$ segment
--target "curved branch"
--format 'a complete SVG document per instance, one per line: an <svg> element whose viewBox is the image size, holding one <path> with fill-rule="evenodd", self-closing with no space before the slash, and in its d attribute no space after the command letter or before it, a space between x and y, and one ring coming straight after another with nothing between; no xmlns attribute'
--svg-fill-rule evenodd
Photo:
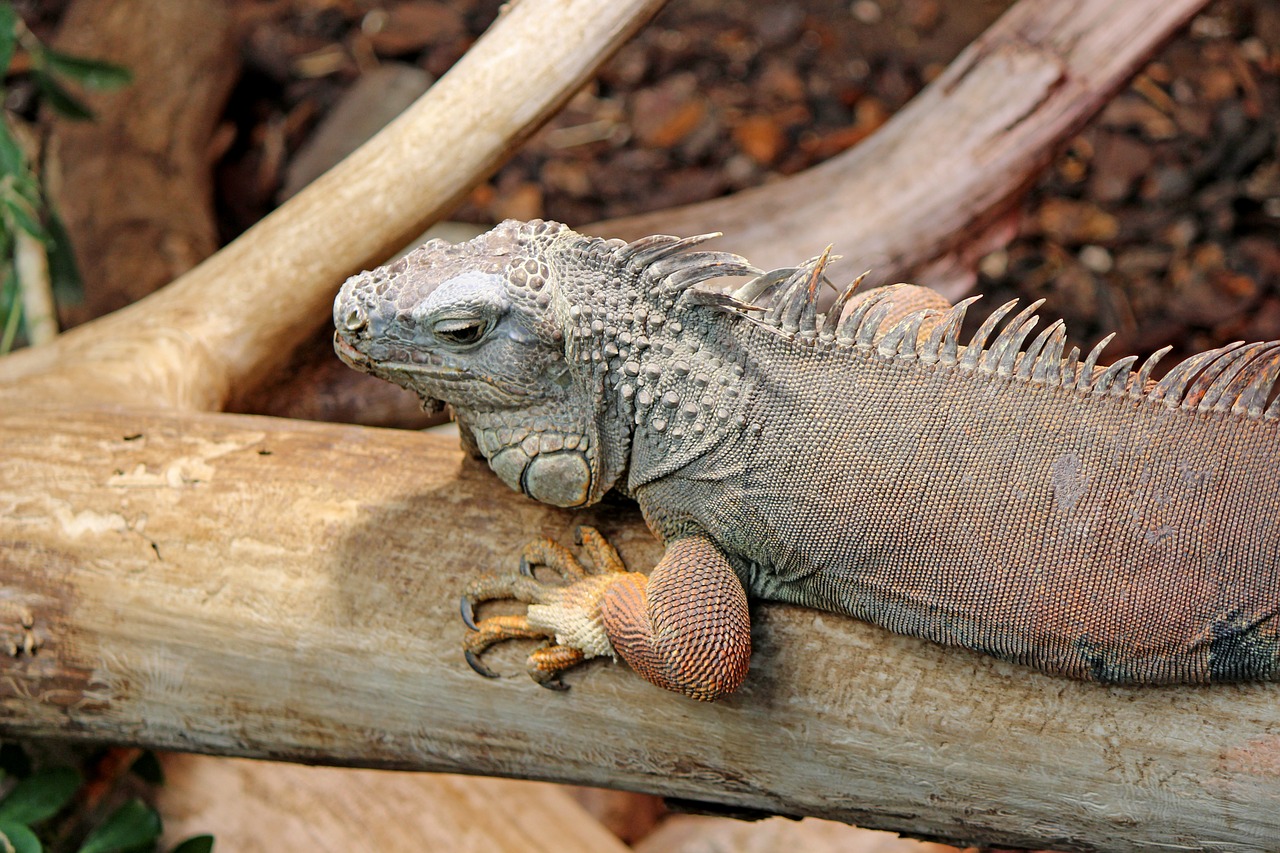
<svg viewBox="0 0 1280 853"><path fill-rule="evenodd" d="M20 352L0 361L0 390L23 398L165 405L188 409L221 409L234 387L256 384L277 368L320 319L329 316L336 285L350 273L376 265L446 211L561 105L626 38L661 6L661 0L523 0L512 5L456 66L413 106L374 139L217 254L151 297L60 337L53 345Z"/></svg>
<svg viewBox="0 0 1280 853"><path fill-rule="evenodd" d="M1084 0L1020 0L952 63L946 71L867 140L841 155L796 176L708 202L597 223L586 230L599 235L629 239L660 232L683 234L724 231L719 247L745 255L763 269L783 267L820 254L831 243L845 257L828 268L839 281L871 268L875 283L904 280L934 286L965 278L947 256L977 243L1020 196L1062 143L1100 109L1170 35L1206 4L1203 0ZM962 287L943 288L953 300L971 283L972 266Z"/></svg>

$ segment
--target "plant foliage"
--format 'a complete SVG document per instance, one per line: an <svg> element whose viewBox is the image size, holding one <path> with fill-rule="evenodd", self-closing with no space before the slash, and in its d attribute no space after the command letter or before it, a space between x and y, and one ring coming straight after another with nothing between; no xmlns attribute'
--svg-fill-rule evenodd
<svg viewBox="0 0 1280 853"><path fill-rule="evenodd" d="M0 771L0 845L0 853L45 853L47 840L42 838L43 825L72 808L78 801L83 809L82 778L79 772L69 767L57 767L26 774L14 781L6 778L5 769ZM76 849L76 853L155 853L162 829L160 815L139 799L131 799L112 811L94 825ZM212 853L214 840L212 836L200 835L187 839L174 848L172 853ZM144 753L134 771L141 777L159 778L159 766L151 753ZM12 758L12 745L6 745Z"/></svg>
<svg viewBox="0 0 1280 853"><path fill-rule="evenodd" d="M47 255L53 290L64 298L80 293L80 280L63 225L50 205L28 156L16 136L12 117L6 112L0 119L0 354L10 351L16 343L23 324L23 288L36 284L22 280L15 258L20 232L38 241ZM127 69L108 62L62 53L44 45L26 27L10 2L0 1L0 78L5 82L1 96L7 96L13 62L20 53L29 57L29 74L44 104L57 114L75 120L92 120L93 111L66 87L69 80L88 90L107 90L126 85L132 77Z"/></svg>

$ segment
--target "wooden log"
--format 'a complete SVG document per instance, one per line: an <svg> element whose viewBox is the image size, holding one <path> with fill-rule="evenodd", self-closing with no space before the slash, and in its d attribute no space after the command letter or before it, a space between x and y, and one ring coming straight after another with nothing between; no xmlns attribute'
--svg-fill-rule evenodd
<svg viewBox="0 0 1280 853"><path fill-rule="evenodd" d="M561 105L626 38L661 6L661 0L525 0L511 5L467 55L400 119L224 249L168 287L141 302L63 335L50 346L20 351L0 361L0 398L137 403L210 410L223 408L237 395L274 374L308 333L329 317L335 288L348 274L378 264L446 211Z"/></svg>
<svg viewBox="0 0 1280 853"><path fill-rule="evenodd" d="M835 281L846 281L865 270L873 270L869 284L907 280L937 288L953 301L972 285L974 265L982 253L993 249L990 232L1063 144L1149 59L1158 47L1205 5L1205 0L1081 0L1020 0L953 62L949 68L872 136L844 154L791 178L698 204L597 223L587 230L603 236L633 238L653 233L689 234L723 230L725 236L715 247L741 253L763 268L783 267L820 254L829 243L844 257L828 268ZM1011 228L1004 227L1001 243L1014 236Z"/></svg>
<svg viewBox="0 0 1280 853"><path fill-rule="evenodd" d="M165 818L161 849L168 850L192 834L213 833L217 849L247 853L347 853L361 850L382 853L417 853L421 851L522 851L526 853L625 853L629 849L606 830L562 789L554 785L449 775L402 774L383 771L324 768L170 754L162 757L167 783L157 791L155 804Z"/></svg>
<svg viewBox="0 0 1280 853"><path fill-rule="evenodd" d="M575 515L536 504L502 488L486 469L443 440L424 434L227 415L95 410L5 411L0 418L0 648L8 648L0 686L0 728L9 736L52 736L298 761L502 775L611 786L782 814L809 814L940 839L1065 850L1272 850L1280 831L1280 684L1127 690L1073 682L883 631L851 619L783 606L755 607L752 668L743 691L717 704L703 704L654 688L621 666L600 661L569 674L567 694L544 690L527 679L515 648L490 660L507 678L481 679L461 660L458 594L475 571L514 568L521 543L539 533L567 540L573 523L598 524L636 567L651 565L659 550L630 506L603 505Z"/></svg>

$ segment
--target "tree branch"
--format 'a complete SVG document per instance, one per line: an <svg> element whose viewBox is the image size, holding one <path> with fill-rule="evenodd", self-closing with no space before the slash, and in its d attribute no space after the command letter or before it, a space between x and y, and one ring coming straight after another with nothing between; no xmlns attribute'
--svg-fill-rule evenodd
<svg viewBox="0 0 1280 853"><path fill-rule="evenodd" d="M64 737L300 761L492 774L604 785L786 814L810 814L933 837L1030 848L1148 850L1164 845L1226 850L1270 849L1280 834L1280 706L1275 685L1124 690L1066 681L969 653L895 635L850 619L783 606L756 607L753 666L744 690L721 703L702 704L653 688L620 665L601 662L570 673L568 694L533 685L516 653L490 661L509 678L483 680L462 662L458 593L477 570L515 569L522 542L541 532L566 539L573 523L599 524L636 567L651 566L660 551L631 507L605 506L570 515L510 493L448 442L425 434L241 416L81 411L0 415L0 543L0 630L11 653L0 687L0 710L8 734Z"/></svg>
<svg viewBox="0 0 1280 853"><path fill-rule="evenodd" d="M246 237L159 294L41 349L0 360L0 650L9 655L0 680L0 718L8 735L47 735L301 761L488 773L615 786L786 814L813 814L940 838L1058 849L1148 850L1159 846L1240 851L1270 849L1280 834L1280 705L1277 684L1141 690L1073 683L882 631L850 619L780 606L756 608L753 667L745 689L722 704L702 705L652 688L621 667L600 662L571 674L569 694L544 693L524 676L517 654L493 662L512 677L485 682L460 662L456 596L474 571L513 567L520 544L540 532L566 538L572 523L598 524L638 568L653 564L659 550L631 508L610 504L572 515L525 501L440 439L412 433L138 407L218 407L237 383L256 383L327 308L334 284L432 217L492 163L556 98L525 106L530 91L569 90L590 63L561 65L560 83L520 87L534 58L555 65L565 33L593 27L585 41L613 44L643 11L600 23L592 4L523 0L465 63L396 126ZM1147 15L1120 26L1099 5L1023 0L1048 19L1010 12L1018 39L969 51L925 98L958 126L915 124L925 141L890 126L878 159L865 155L885 185L879 229L895 235L922 206L982 209L1000 194L955 189L963 175L933 171L919 146L958 169L985 165L1045 137L1017 135L1030 117L1081 81L1045 58L1020 59L1018 45L1056 44L1084 20L1116 30L1098 44L1117 54L1184 16L1191 4L1131 3ZM942 156L968 136L1008 129L960 162ZM792 262L827 236L776 237ZM797 211L779 207L775 220L816 221L819 196ZM540 27L562 10L576 25L558 32ZM963 93L969 113L943 110L948 94ZM1004 81L1019 69L1029 72L1020 86ZM903 146L917 149L914 159L893 159ZM79 408L98 401L135 408Z"/></svg>
<svg viewBox="0 0 1280 853"><path fill-rule="evenodd" d="M952 63L948 69L870 138L841 155L794 177L703 203L598 223L589 232L628 239L659 232L678 234L724 231L716 247L744 254L764 269L786 266L820 254L829 243L845 257L828 268L835 281L845 281L870 268L869 284L906 280L937 287L953 300L971 285L978 255L995 248L987 234L1050 160L1059 145L1080 128L1148 60L1157 48L1205 5L1204 0L1137 0L1121 3L1110 0L1020 0ZM1009 228L1000 243L1013 236Z"/></svg>
<svg viewBox="0 0 1280 853"><path fill-rule="evenodd" d="M445 212L551 115L629 35L661 6L661 0L526 0L512 5L456 66L388 128L224 249L151 297L63 335L51 346L22 351L0 361L0 398L127 403L210 410L221 409L232 394L260 382L283 364L295 346L330 312L336 286L345 276L382 261Z"/></svg>

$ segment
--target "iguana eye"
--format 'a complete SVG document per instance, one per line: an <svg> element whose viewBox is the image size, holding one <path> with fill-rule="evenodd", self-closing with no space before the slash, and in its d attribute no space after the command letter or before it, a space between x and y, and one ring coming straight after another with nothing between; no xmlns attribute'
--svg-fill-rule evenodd
<svg viewBox="0 0 1280 853"><path fill-rule="evenodd" d="M445 319L438 321L433 325L432 330L436 337L444 342L458 346L468 346L479 342L489 330L491 323L485 319L477 318L466 318L462 319Z"/></svg>

